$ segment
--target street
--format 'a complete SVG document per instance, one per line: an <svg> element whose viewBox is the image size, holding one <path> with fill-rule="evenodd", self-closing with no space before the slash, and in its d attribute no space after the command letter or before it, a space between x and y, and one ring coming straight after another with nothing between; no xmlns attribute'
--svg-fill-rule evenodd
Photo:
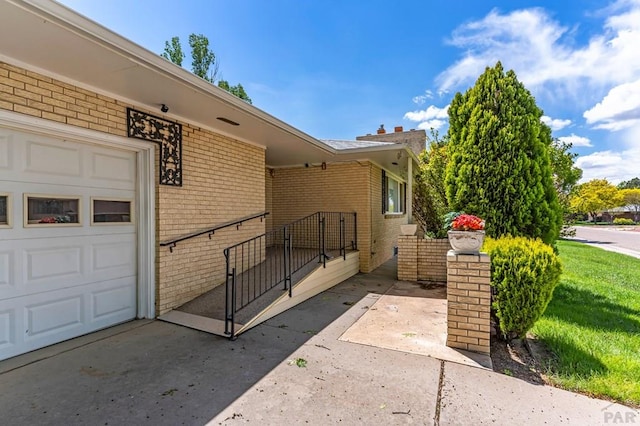
<svg viewBox="0 0 640 426"><path fill-rule="evenodd" d="M601 227L588 227L576 226L576 239L584 242L607 250L614 251L640 258L640 228L636 227L635 230L623 230L613 227L609 228Z"/></svg>

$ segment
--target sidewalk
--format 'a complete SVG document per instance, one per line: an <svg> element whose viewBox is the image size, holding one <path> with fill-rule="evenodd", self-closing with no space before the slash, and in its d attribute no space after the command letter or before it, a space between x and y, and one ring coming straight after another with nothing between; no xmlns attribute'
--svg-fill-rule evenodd
<svg viewBox="0 0 640 426"><path fill-rule="evenodd" d="M472 367L417 354L342 341L338 338L355 324L396 281L391 277L396 265L388 263L370 275L360 274L251 330L233 341L159 321L136 321L16 358L0 362L0 409L5 424L160 425L194 425L213 424L310 425L351 424L376 425L414 424L442 425L477 424L505 425L518 424L565 424L588 425L613 424L614 419L632 419L640 423L640 415L632 409L545 386L537 386L481 368Z"/></svg>

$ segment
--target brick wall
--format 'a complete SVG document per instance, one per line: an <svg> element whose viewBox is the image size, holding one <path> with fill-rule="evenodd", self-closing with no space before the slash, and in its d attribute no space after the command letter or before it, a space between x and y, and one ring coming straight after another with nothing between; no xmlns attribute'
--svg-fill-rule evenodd
<svg viewBox="0 0 640 426"><path fill-rule="evenodd" d="M372 164L370 178L371 200L371 263L372 269L380 265L389 259L394 255L394 249L398 243L398 237L400 234L400 226L404 224L408 223L406 214L382 214L382 169Z"/></svg>
<svg viewBox="0 0 640 426"><path fill-rule="evenodd" d="M418 280L441 282L447 282L447 254L451 247L448 239L418 239L417 272Z"/></svg>
<svg viewBox="0 0 640 426"><path fill-rule="evenodd" d="M358 240L358 248L360 252L360 271L369 272L393 256L393 250L397 243L397 237L400 232L400 225L407 223L406 215L385 215L381 213L382 199L382 173L379 167L369 162L360 162L328 164L325 170L317 166L274 169L272 184L273 227L279 226L313 213L317 211L357 212Z"/></svg>
<svg viewBox="0 0 640 426"><path fill-rule="evenodd" d="M367 162L355 163L328 164L325 170L318 166L274 169L272 185L273 227L281 226L318 211L357 212L358 240L358 248L360 252L360 270L366 272L371 270L370 257L365 254L370 253L370 236L367 230L370 229L370 202L369 177L371 165Z"/></svg>
<svg viewBox="0 0 640 426"><path fill-rule="evenodd" d="M490 257L485 253L473 255L456 254L451 250L447 256L447 267L448 271L447 286L447 346L483 353L488 355L490 351L490 306L491 300L490 277Z"/></svg>
<svg viewBox="0 0 640 426"><path fill-rule="evenodd" d="M398 249L397 272L398 280L409 281L417 281L418 277L418 237L414 236L400 235L398 238Z"/></svg>
<svg viewBox="0 0 640 426"><path fill-rule="evenodd" d="M423 239L416 236L406 236L402 235L398 237L398 279L408 281L415 281L419 280L439 282L447 282L447 253L451 248L448 239Z"/></svg>
<svg viewBox="0 0 640 426"><path fill-rule="evenodd" d="M156 222L157 240L161 241L206 227L265 210L265 157L262 149L183 122L183 187L160 186L156 180ZM11 65L0 62L0 108L70 125L126 137L126 111L127 103ZM157 250L157 277L156 290L157 314L178 306L221 283L224 279L223 248L263 232L266 224L258 219L244 224L238 231L235 227L217 231L210 241L206 235L179 243L172 254L166 247Z"/></svg>

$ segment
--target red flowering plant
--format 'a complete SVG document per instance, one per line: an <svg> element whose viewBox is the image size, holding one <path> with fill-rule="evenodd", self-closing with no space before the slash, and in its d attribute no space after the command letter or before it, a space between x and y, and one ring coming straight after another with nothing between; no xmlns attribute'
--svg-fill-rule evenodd
<svg viewBox="0 0 640 426"><path fill-rule="evenodd" d="M484 220L474 215L467 214L463 212L451 212L444 216L445 228L450 229L458 231L479 231L484 230L485 224Z"/></svg>

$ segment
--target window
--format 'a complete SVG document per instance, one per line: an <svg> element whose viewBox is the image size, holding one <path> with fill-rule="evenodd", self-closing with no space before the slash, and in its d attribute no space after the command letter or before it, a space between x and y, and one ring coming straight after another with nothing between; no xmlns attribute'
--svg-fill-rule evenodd
<svg viewBox="0 0 640 426"><path fill-rule="evenodd" d="M104 199L92 198L92 202L91 207L92 211L91 216L92 220L92 224L114 224L131 223L132 221L132 201L125 199Z"/></svg>
<svg viewBox="0 0 640 426"><path fill-rule="evenodd" d="M55 196L26 194L24 195L26 208L25 215L25 226L36 225L51 225L55 226L68 225L76 225L80 224L80 197Z"/></svg>
<svg viewBox="0 0 640 426"><path fill-rule="evenodd" d="M405 191L406 185L393 177L387 175L383 169L382 174L382 199L383 203L382 210L383 214L403 213L405 206Z"/></svg>
<svg viewBox="0 0 640 426"><path fill-rule="evenodd" d="M4 193L0 193L0 228L5 227L11 227L11 204L9 194Z"/></svg>

